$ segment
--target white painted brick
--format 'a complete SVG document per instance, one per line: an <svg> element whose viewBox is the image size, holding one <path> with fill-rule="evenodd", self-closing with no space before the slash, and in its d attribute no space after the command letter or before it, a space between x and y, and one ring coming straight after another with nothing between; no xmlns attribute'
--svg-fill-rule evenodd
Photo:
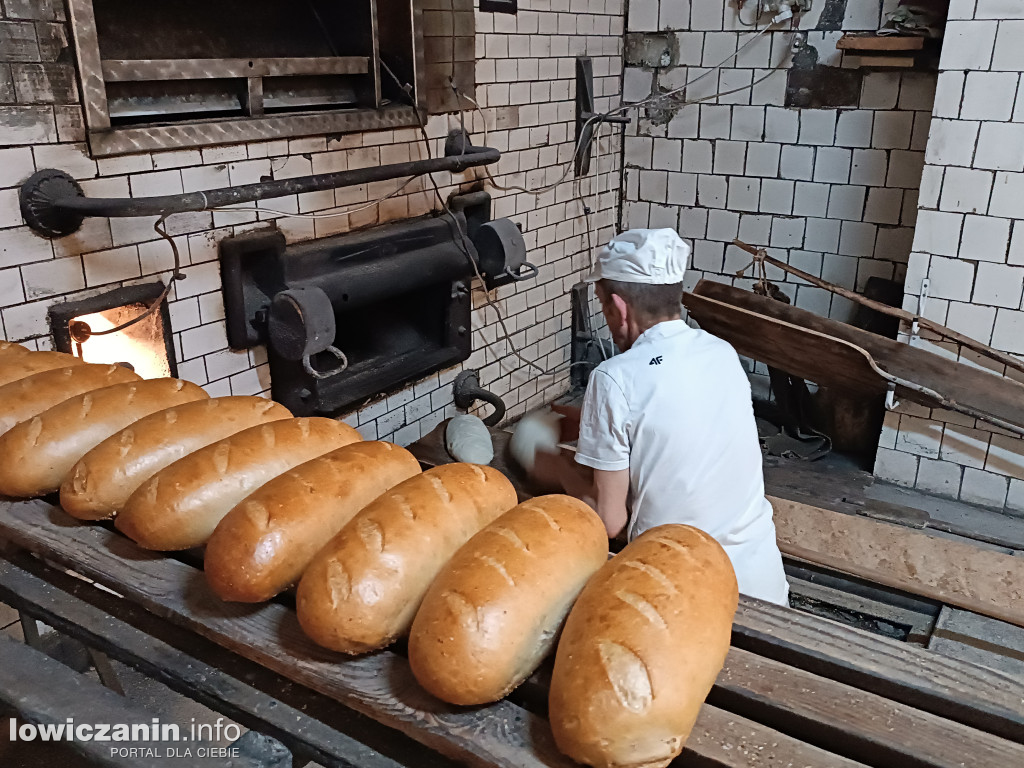
<svg viewBox="0 0 1024 768"><path fill-rule="evenodd" d="M772 216L750 215L743 215L741 218L739 238L745 242L755 245L769 245ZM743 261L739 266L745 266L749 261ZM741 251L737 256L742 261L743 257Z"/></svg>
<svg viewBox="0 0 1024 768"><path fill-rule="evenodd" d="M685 66L690 66L699 65L702 60L704 35L701 33L682 31L676 33L679 51L679 64ZM679 5L674 3L665 3L666 6Z"/></svg>
<svg viewBox="0 0 1024 768"><path fill-rule="evenodd" d="M942 179L944 168L940 166L927 165L922 169L921 185L919 191L919 201L921 206L925 208L937 208L942 184Z"/></svg>
<svg viewBox="0 0 1024 768"><path fill-rule="evenodd" d="M682 163L682 171L689 173L711 173L713 165L713 144L709 141L687 140L683 142Z"/></svg>
<svg viewBox="0 0 1024 768"><path fill-rule="evenodd" d="M777 144L756 142L747 145L746 175L765 177L778 177L780 167L781 145Z"/></svg>
<svg viewBox="0 0 1024 768"><path fill-rule="evenodd" d="M1024 312L1016 312L1009 309L999 309L995 316L995 326L992 332L992 347L1016 354L1024 354Z"/></svg>
<svg viewBox="0 0 1024 768"><path fill-rule="evenodd" d="M759 211L760 180L734 177L729 180L728 186L729 188L727 205L731 209L742 211Z"/></svg>
<svg viewBox="0 0 1024 768"><path fill-rule="evenodd" d="M1024 124L1004 123L990 123L982 123L974 165L978 168L1019 172L1024 171Z"/></svg>
<svg viewBox="0 0 1024 768"><path fill-rule="evenodd" d="M1001 509L1005 504L1008 488L1008 478L992 473L966 466L961 487L960 500L966 502Z"/></svg>
<svg viewBox="0 0 1024 768"><path fill-rule="evenodd" d="M983 72L969 72L967 75L960 115L964 120L1007 121L1011 119L1013 108L1013 101L1007 98L1007 94L1016 93L1019 77L1017 73Z"/></svg>
<svg viewBox="0 0 1024 768"><path fill-rule="evenodd" d="M814 173L814 149L809 147L790 146L782 146L780 168L780 175L784 178L799 180L811 180Z"/></svg>
<svg viewBox="0 0 1024 768"><path fill-rule="evenodd" d="M991 337L996 315L995 307L981 306L960 302L951 302L947 314L946 324L952 329L984 343L988 343Z"/></svg>
<svg viewBox="0 0 1024 768"><path fill-rule="evenodd" d="M949 4L948 19L952 20L961 19L973 19L975 14L977 0L951 0Z"/></svg>
<svg viewBox="0 0 1024 768"><path fill-rule="evenodd" d="M879 150L853 150L852 155L852 161L849 180L852 184L879 186L885 185L888 166L887 152Z"/></svg>
<svg viewBox="0 0 1024 768"><path fill-rule="evenodd" d="M181 170L169 170L156 172L132 175L129 180L133 197L157 196L164 195L179 194L183 192Z"/></svg>
<svg viewBox="0 0 1024 768"><path fill-rule="evenodd" d="M17 147L15 148L0 148L0 187L13 187L23 182L36 170L31 147Z"/></svg>
<svg viewBox="0 0 1024 768"><path fill-rule="evenodd" d="M0 270L0 307L7 307L25 301L25 293L23 287L21 275L16 267L9 268L11 269Z"/></svg>
<svg viewBox="0 0 1024 768"><path fill-rule="evenodd" d="M180 336L183 359L187 360L195 357L208 355L213 352L227 348L227 340L224 325L219 323L213 323L182 331Z"/></svg>
<svg viewBox="0 0 1024 768"><path fill-rule="evenodd" d="M18 189L10 189L8 190L0 190L0 228L15 227L22 223L22 216L20 208Z"/></svg>
<svg viewBox="0 0 1024 768"><path fill-rule="evenodd" d="M871 188L869 192L864 217L865 221L883 224L899 224L902 202L903 190L899 189Z"/></svg>
<svg viewBox="0 0 1024 768"><path fill-rule="evenodd" d="M953 301L970 301L971 290L974 280L974 267L973 263L937 256L932 256L929 273L930 287L930 294L937 299L947 299ZM919 246L915 240L915 248Z"/></svg>
<svg viewBox="0 0 1024 768"><path fill-rule="evenodd" d="M991 172L951 167L946 169L940 203L940 210L975 213L987 211L993 188L993 176Z"/></svg>
<svg viewBox="0 0 1024 768"><path fill-rule="evenodd" d="M207 385L209 380L205 370L205 366L203 358L195 358L194 360L177 362L177 372L178 378L203 386Z"/></svg>
<svg viewBox="0 0 1024 768"><path fill-rule="evenodd" d="M837 115L836 110L804 110L800 117L800 126L799 143L807 145L823 145L832 146L835 142Z"/></svg>
<svg viewBox="0 0 1024 768"><path fill-rule="evenodd" d="M130 279L142 276L137 247L133 246L120 248L88 254L82 257L87 285L91 287Z"/></svg>
<svg viewBox="0 0 1024 768"><path fill-rule="evenodd" d="M87 146L83 144L65 144L39 145L33 148L37 169L54 168L62 170L68 173L78 180L91 179L97 176L97 163L89 155Z"/></svg>
<svg viewBox="0 0 1024 768"><path fill-rule="evenodd" d="M817 151L817 156L814 169L814 180L820 182L828 182L844 184L849 181L852 158L852 153L850 149L828 148L822 148Z"/></svg>
<svg viewBox="0 0 1024 768"><path fill-rule="evenodd" d="M985 466L986 470L1002 475L1006 475L1024 481L1024 442L1020 438L1001 434L993 434Z"/></svg>
<svg viewBox="0 0 1024 768"><path fill-rule="evenodd" d="M973 429L954 424L946 424L942 436L942 442L940 454L940 459L962 466L980 468L984 467L991 433L985 431Z"/></svg>
<svg viewBox="0 0 1024 768"><path fill-rule="evenodd" d="M26 226L13 229L7 229L0 231L0 268L51 259L54 255L52 244L49 240L38 235Z"/></svg>
<svg viewBox="0 0 1024 768"><path fill-rule="evenodd" d="M829 218L857 221L862 220L864 212L866 192L866 188L851 186L837 186L832 188L829 198L828 214Z"/></svg>
<svg viewBox="0 0 1024 768"><path fill-rule="evenodd" d="M653 84L653 72L633 67L628 67L624 70L623 89L623 102L628 103L640 101L651 95Z"/></svg>
<svg viewBox="0 0 1024 768"><path fill-rule="evenodd" d="M840 240L841 222L833 220L812 218L807 220L805 240L805 248L826 253L833 253L837 252Z"/></svg>
<svg viewBox="0 0 1024 768"><path fill-rule="evenodd" d="M699 120L700 114L699 109L695 106L689 106L679 110L669 123L667 132L669 138L683 138L690 139L697 138L699 134Z"/></svg>
<svg viewBox="0 0 1024 768"><path fill-rule="evenodd" d="M724 208L726 203L727 193L728 189L726 180L720 177L703 175L698 178L698 204L705 207L714 208Z"/></svg>
<svg viewBox="0 0 1024 768"><path fill-rule="evenodd" d="M805 220L801 218L775 217L772 224L770 244L774 247L785 248L801 247L803 244L805 224Z"/></svg>
<svg viewBox="0 0 1024 768"><path fill-rule="evenodd" d="M864 30L875 31L880 27L880 10L878 4L873 2L855 2L847 3L846 10L842 26L842 30Z"/></svg>
<svg viewBox="0 0 1024 768"><path fill-rule="evenodd" d="M940 118L955 118L960 117L961 103L965 82L965 73L953 71L939 72L935 96L933 115Z"/></svg>
<svg viewBox="0 0 1024 768"><path fill-rule="evenodd" d="M839 249L840 254L854 257L869 258L873 255L875 248L875 242L877 234L877 227L873 224L848 221L843 221L841 227L841 233Z"/></svg>
<svg viewBox="0 0 1024 768"><path fill-rule="evenodd" d="M939 68L943 70L989 70L998 27L996 21L950 21L946 26Z"/></svg>
<svg viewBox="0 0 1024 768"><path fill-rule="evenodd" d="M942 423L907 415L903 415L900 420L899 430L896 440L896 450L933 459L938 458L943 435L943 427Z"/></svg>
<svg viewBox="0 0 1024 768"><path fill-rule="evenodd" d="M976 9L973 18L978 19L1019 19L1024 18L1024 9L1014 0L978 0Z"/></svg>
<svg viewBox="0 0 1024 768"><path fill-rule="evenodd" d="M717 273L723 271L724 261L724 244L720 242L698 241L695 245L693 256L693 265L694 269Z"/></svg>
<svg viewBox="0 0 1024 768"><path fill-rule="evenodd" d="M950 462L930 459L922 457L919 461L916 488L924 492L955 499L958 497L961 483L962 469L959 465Z"/></svg>
<svg viewBox="0 0 1024 768"><path fill-rule="evenodd" d="M761 194L760 203L762 212L786 215L793 214L795 183L791 181L766 179L761 182Z"/></svg>
<svg viewBox="0 0 1024 768"><path fill-rule="evenodd" d="M168 303L171 327L173 331L178 332L197 326L201 323L198 302L194 297L183 301L172 301Z"/></svg>
<svg viewBox="0 0 1024 768"><path fill-rule="evenodd" d="M77 257L70 257L24 266L21 270L26 298L31 300L85 289L85 280L81 259Z"/></svg>
<svg viewBox="0 0 1024 768"><path fill-rule="evenodd" d="M1000 22L992 59L992 69L1016 72L1024 71L1024 46L1020 45L1024 37L1024 20L1019 20L1020 16L1018 11L1018 20L1009 20ZM994 22L973 22L978 25L988 25Z"/></svg>
<svg viewBox="0 0 1024 768"><path fill-rule="evenodd" d="M875 116L871 147L882 149L909 149L913 122L913 113L905 112L877 112Z"/></svg>
<svg viewBox="0 0 1024 768"><path fill-rule="evenodd" d="M204 360L209 380L212 381L236 375L250 368L250 364L247 352L224 349L204 356Z"/></svg>
<svg viewBox="0 0 1024 768"><path fill-rule="evenodd" d="M49 301L39 301L6 308L0 312L7 340L20 341L35 336L49 335L50 331L48 320L47 310L49 305Z"/></svg>
<svg viewBox="0 0 1024 768"><path fill-rule="evenodd" d="M796 143L799 132L799 118L800 112L790 109L768 107L766 110L764 136L766 141L785 143Z"/></svg>
<svg viewBox="0 0 1024 768"><path fill-rule="evenodd" d="M1024 267L982 262L978 264L973 296L973 301L979 304L1016 309L1020 308L1024 283Z"/></svg>
<svg viewBox="0 0 1024 768"><path fill-rule="evenodd" d="M811 286L800 286L797 290L797 294L795 304L798 308L824 316L828 316L830 310L832 294L826 290Z"/></svg>
<svg viewBox="0 0 1024 768"><path fill-rule="evenodd" d="M714 161L714 170L716 174L740 175L744 173L746 153L746 142L718 141L715 146Z"/></svg>
<svg viewBox="0 0 1024 768"><path fill-rule="evenodd" d="M1024 265L1024 224L1015 221L1013 228L1013 233L1008 258L1008 263L1018 265Z"/></svg>
<svg viewBox="0 0 1024 768"><path fill-rule="evenodd" d="M967 215L965 219L959 253L960 258L1001 263L1006 261L1010 238L1011 220L987 216Z"/></svg>
<svg viewBox="0 0 1024 768"><path fill-rule="evenodd" d="M628 29L632 31L654 31L658 29L659 13L659 0L629 0Z"/></svg>
<svg viewBox="0 0 1024 768"><path fill-rule="evenodd" d="M690 29L695 30L703 30L710 31L723 30L724 6L721 0L691 0L691 16Z"/></svg>
<svg viewBox="0 0 1024 768"><path fill-rule="evenodd" d="M813 217L826 217L830 188L827 184L799 182L796 185L792 211L794 215Z"/></svg>
<svg viewBox="0 0 1024 768"><path fill-rule="evenodd" d="M900 74L892 72L869 72L864 75L860 104L861 109L890 110L897 106L900 83Z"/></svg>
<svg viewBox="0 0 1024 768"><path fill-rule="evenodd" d="M711 240L730 242L738 236L739 230L740 215L731 211L719 210L712 210L708 212L707 231L707 237Z"/></svg>
<svg viewBox="0 0 1024 768"><path fill-rule="evenodd" d="M681 162L682 146L680 141L660 138L653 138L653 146L652 169L659 170L678 171L681 167Z"/></svg>
<svg viewBox="0 0 1024 768"><path fill-rule="evenodd" d="M668 179L667 202L674 205L692 206L696 204L697 186L697 176L692 174L676 173L669 173Z"/></svg>
<svg viewBox="0 0 1024 768"><path fill-rule="evenodd" d="M711 139L728 139L731 133L731 107L719 105L700 105L700 134L702 138Z"/></svg>
<svg viewBox="0 0 1024 768"><path fill-rule="evenodd" d="M688 29L690 25L690 0L675 0L674 2L660 3L659 16L659 28L675 30L684 29Z"/></svg>
<svg viewBox="0 0 1024 768"><path fill-rule="evenodd" d="M954 165L968 167L972 166L974 153L980 126L978 122L969 121L932 119L928 147L926 151L926 161L933 164Z"/></svg>
<svg viewBox="0 0 1024 768"><path fill-rule="evenodd" d="M765 108L758 106L737 106L733 108L731 138L734 140L760 142L763 138L765 127Z"/></svg>
<svg viewBox="0 0 1024 768"><path fill-rule="evenodd" d="M1017 219L1024 219L1024 174L1000 172L996 174L993 186L991 204L988 209L989 215Z"/></svg>
<svg viewBox="0 0 1024 768"><path fill-rule="evenodd" d="M872 147L872 128L874 120L874 113L868 110L853 110L839 114L836 131L836 145L843 147Z"/></svg>

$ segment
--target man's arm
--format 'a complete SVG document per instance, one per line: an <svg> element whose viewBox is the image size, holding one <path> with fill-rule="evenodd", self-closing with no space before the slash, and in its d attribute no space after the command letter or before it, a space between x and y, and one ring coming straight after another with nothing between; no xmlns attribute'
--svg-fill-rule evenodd
<svg viewBox="0 0 1024 768"><path fill-rule="evenodd" d="M594 508L604 523L610 539L616 537L624 528L628 520L627 498L629 487L629 470L599 470L580 465L574 461L574 455L571 451L563 449L559 454L539 453L533 478L548 488L557 489L582 500Z"/></svg>

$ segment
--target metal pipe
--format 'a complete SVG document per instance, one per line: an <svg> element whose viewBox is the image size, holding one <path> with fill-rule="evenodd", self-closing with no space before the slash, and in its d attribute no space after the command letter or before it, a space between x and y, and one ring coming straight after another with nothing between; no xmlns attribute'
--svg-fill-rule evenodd
<svg viewBox="0 0 1024 768"><path fill-rule="evenodd" d="M48 170L39 171L23 184L20 193L22 213L27 223L35 230L51 237L67 235L77 230L85 217L133 217L164 216L178 213L193 212L281 197L438 172L459 173L469 168L495 163L501 158L499 150L486 147L463 146L462 151L454 155L303 177L284 179L176 195L135 198L87 198L76 182L62 171Z"/></svg>

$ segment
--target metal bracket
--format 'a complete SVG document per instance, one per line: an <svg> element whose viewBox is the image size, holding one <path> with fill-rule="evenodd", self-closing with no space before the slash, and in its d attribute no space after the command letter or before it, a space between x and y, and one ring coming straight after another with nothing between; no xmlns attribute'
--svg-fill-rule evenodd
<svg viewBox="0 0 1024 768"><path fill-rule="evenodd" d="M19 199L21 212L25 221L33 230L49 237L62 237L76 232L84 220L84 215L54 205L55 201L78 197L85 197L84 191L75 179L63 171L51 169L45 169L35 173L24 182L19 191Z"/></svg>
<svg viewBox="0 0 1024 768"><path fill-rule="evenodd" d="M590 171L591 153L595 128L603 122L627 125L631 119L624 117L600 115L595 112L593 69L593 59L585 57L576 57L576 123L574 167L576 177L587 175Z"/></svg>
<svg viewBox="0 0 1024 768"><path fill-rule="evenodd" d="M887 388L885 403L886 410L894 410L899 407L900 403L895 397L895 389L896 385L895 382L889 382Z"/></svg>
<svg viewBox="0 0 1024 768"><path fill-rule="evenodd" d="M918 298L918 303L917 312L911 326L911 332L909 342L909 346L916 346L920 340L920 329L919 318L924 315L929 294L930 282L927 277L922 280L921 287Z"/></svg>

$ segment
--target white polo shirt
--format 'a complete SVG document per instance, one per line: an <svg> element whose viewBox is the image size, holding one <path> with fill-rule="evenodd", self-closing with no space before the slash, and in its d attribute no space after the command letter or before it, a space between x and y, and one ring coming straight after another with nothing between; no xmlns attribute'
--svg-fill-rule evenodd
<svg viewBox="0 0 1024 768"><path fill-rule="evenodd" d="M642 334L629 350L601 363L591 375L582 411L576 462L599 470L629 470L632 499L628 535L630 541L647 529L666 523L684 523L704 530L721 543L732 560L741 593L786 605L789 592L772 518L773 509L764 496L762 457L753 413L750 385L734 349L723 340L676 320L659 323Z"/></svg>

